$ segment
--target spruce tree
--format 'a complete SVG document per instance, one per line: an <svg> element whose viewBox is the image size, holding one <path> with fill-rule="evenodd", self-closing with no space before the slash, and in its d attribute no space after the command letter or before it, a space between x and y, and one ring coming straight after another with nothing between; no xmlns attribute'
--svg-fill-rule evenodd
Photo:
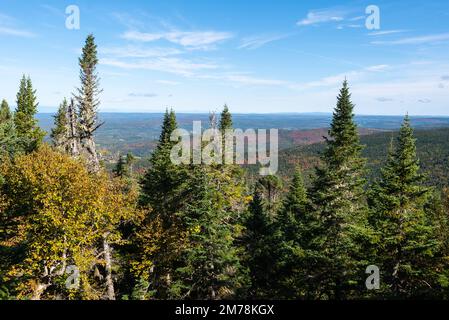
<svg viewBox="0 0 449 320"><path fill-rule="evenodd" d="M84 46L82 50L82 55L79 59L81 87L77 89L75 96L78 104L78 113L79 133L82 146L87 158L90 171L96 173L99 169L99 161L94 138L95 131L103 124L98 121L98 107L100 103L98 96L102 91L99 86L99 77L96 68L98 63L97 52L97 47L94 36L91 33L87 38Z"/></svg>
<svg viewBox="0 0 449 320"><path fill-rule="evenodd" d="M425 207L431 195L429 188L423 185L424 177L420 170L419 160L417 159L415 141L409 119L407 115L400 130L395 147L389 153L387 161L382 171L380 180L375 183L370 192L370 222L378 238L376 249L378 263L383 275L382 294L398 298L418 296L429 296L430 288L435 280L434 268L438 265L434 257L438 244L430 217L426 215Z"/></svg>
<svg viewBox="0 0 449 320"><path fill-rule="evenodd" d="M11 120L13 117L12 113L6 100L4 99L3 99L0 106L0 120L2 123L6 121Z"/></svg>
<svg viewBox="0 0 449 320"><path fill-rule="evenodd" d="M65 97L62 103L61 103L55 116L54 117L54 127L51 131L50 137L51 137L53 144L56 149L64 152L68 152L69 134L68 107L67 99L66 101Z"/></svg>
<svg viewBox="0 0 449 320"><path fill-rule="evenodd" d="M139 247L148 247L148 241L154 244L155 250L148 254L143 250L144 254L139 258L144 265L143 261L156 261L155 265L151 264L152 278L157 280L151 281L151 289L156 291L156 297L161 298L170 297L169 289L174 270L174 266L179 256L179 252L184 248L185 229L179 216L179 212L185 205L185 195L186 173L185 168L172 164L170 157L170 151L176 142L169 141L171 134L177 127L176 116L174 110L166 111L164 117L158 144L150 158L150 165L141 181L140 207L150 207L153 213L146 218L139 234ZM154 240L149 233L159 233L160 237Z"/></svg>
<svg viewBox="0 0 449 320"><path fill-rule="evenodd" d="M276 220L276 233L274 242L277 248L276 257L277 278L278 282L276 286L277 293L280 298L311 298L315 297L315 290L310 280L311 276L315 269L315 265L318 257L315 253L319 250L313 242L314 236L318 223L317 218L310 206L309 200L300 169L297 168L291 184L290 189L284 201Z"/></svg>
<svg viewBox="0 0 449 320"><path fill-rule="evenodd" d="M174 110L166 110L163 121L162 128L158 143L150 159L150 166L145 174L141 183L142 187L141 205L151 205L158 213L162 215L174 213L170 207L176 203L176 198L171 198L172 193L181 182L178 177L179 167L175 165L171 162L170 155L171 150L176 142L169 141L172 133L177 127L176 116Z"/></svg>
<svg viewBox="0 0 449 320"><path fill-rule="evenodd" d="M345 299L365 284L360 277L366 268L366 258L361 247L367 240L369 233L366 227L366 201L364 195L365 175L365 159L361 157L362 146L360 144L356 125L353 118L353 112L354 108L346 79L339 94L324 152L321 157L322 165L316 169L316 175L311 192L311 198L314 208L319 216L319 229L316 234L317 239L313 240L321 243L320 251L324 256L325 261L316 270L315 278L321 281L315 285L321 287L321 296L333 299Z"/></svg>
<svg viewBox="0 0 449 320"><path fill-rule="evenodd" d="M123 155L120 155L117 163L116 166L113 171L114 175L117 177L123 178L124 177L129 177L129 170L127 161Z"/></svg>
<svg viewBox="0 0 449 320"><path fill-rule="evenodd" d="M243 258L243 262L248 271L250 285L248 289L247 296L254 299L258 298L263 299L273 298L273 285L279 276L276 271L275 267L276 257L276 244L273 240L274 225L266 207L266 201L264 201L260 187L256 187L248 207L248 214L244 223L244 231L242 241L245 251Z"/></svg>
<svg viewBox="0 0 449 320"><path fill-rule="evenodd" d="M37 149L42 142L45 135L45 133L39 128L37 119L35 117L38 105L36 96L36 92L33 88L30 77L26 78L24 74L21 80L16 102L17 105L14 116L14 122L20 145L24 152L29 153Z"/></svg>
<svg viewBox="0 0 449 320"><path fill-rule="evenodd" d="M261 191L263 196L266 201L267 208L269 215L273 218L277 213L281 205L281 199L280 195L282 191L283 187L283 182L278 176L274 175L267 175L269 176L264 176L258 179L257 184Z"/></svg>
<svg viewBox="0 0 449 320"><path fill-rule="evenodd" d="M228 129L232 129L233 125L232 116L227 105L226 104L223 108L223 110L221 113L219 127L220 131L223 132Z"/></svg>
<svg viewBox="0 0 449 320"><path fill-rule="evenodd" d="M0 108L0 159L6 156L12 157L17 150L17 140L16 133L13 120L13 115L6 100L2 100Z"/></svg>
<svg viewBox="0 0 449 320"><path fill-rule="evenodd" d="M227 105L225 105L221 113L218 128L220 131L222 139L222 154L223 164L225 164L226 154L232 153L235 150L227 150L225 141L226 135L226 130L232 130L233 126L232 116L229 110Z"/></svg>
<svg viewBox="0 0 449 320"><path fill-rule="evenodd" d="M238 217L243 206L243 186L239 184L234 184L233 177L229 171L223 171L214 166L192 165L189 172L188 185L186 192L186 205L179 213L182 224L187 232L187 245L180 253L179 260L174 271L170 287L170 296L174 298L205 299L224 299L235 298L240 290L246 288L247 282L246 271L240 261L239 248L236 244L236 239L240 235L238 221Z"/></svg>

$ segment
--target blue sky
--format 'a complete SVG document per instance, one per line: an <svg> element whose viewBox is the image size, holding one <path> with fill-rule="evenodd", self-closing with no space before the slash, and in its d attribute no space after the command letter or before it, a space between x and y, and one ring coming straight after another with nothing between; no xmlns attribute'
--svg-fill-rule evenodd
<svg viewBox="0 0 449 320"><path fill-rule="evenodd" d="M232 111L241 113L300 112L330 112L335 104L335 97L344 78L349 79L357 114L394 114L449 115L449 4L448 0L430 1L309 1L289 0L275 1L205 0L123 1L0 0L0 98L6 98L13 106L20 77L23 73L30 74L37 91L41 112L53 111L64 96L70 96L78 82L77 60L86 35L93 32L99 47L101 85L103 89L101 110L115 112L159 112L172 105L179 112L204 112L220 109L226 102ZM80 10L80 30L70 30L65 27L66 19L65 9L69 5L77 5ZM373 4L380 8L380 30L366 29L366 7Z"/></svg>

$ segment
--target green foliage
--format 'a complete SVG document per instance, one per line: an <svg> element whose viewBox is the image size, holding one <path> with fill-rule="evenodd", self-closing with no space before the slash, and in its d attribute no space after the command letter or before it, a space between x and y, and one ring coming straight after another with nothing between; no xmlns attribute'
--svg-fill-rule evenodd
<svg viewBox="0 0 449 320"><path fill-rule="evenodd" d="M320 255L317 254L319 249L313 241L317 231L318 221L317 216L311 208L309 200L300 169L298 168L295 173L288 193L276 220L276 237L275 241L277 249L276 273L279 280L277 291L278 296L285 299L300 298L311 298L315 297L317 291L316 284L310 280L314 273Z"/></svg>
<svg viewBox="0 0 449 320"><path fill-rule="evenodd" d="M12 157L18 148L18 142L12 114L6 100L3 100L0 107L0 160L6 157Z"/></svg>
<svg viewBox="0 0 449 320"><path fill-rule="evenodd" d="M322 166L316 169L316 175L311 192L311 198L314 208L319 216L319 229L316 235L316 241L320 243L320 251L324 259L321 267L316 270L316 277L321 277L320 288L321 294L325 297L335 299L343 299L349 297L357 291L361 283L360 272L367 257L363 255L363 246L369 233L366 227L366 207L364 199L365 169L365 160L361 156L362 147L359 142L357 128L353 120L353 105L350 99L349 87L345 81L339 95L324 152L322 156Z"/></svg>
<svg viewBox="0 0 449 320"><path fill-rule="evenodd" d="M186 246L180 253L178 266L173 274L170 292L171 296L177 298L210 299L219 299L235 297L236 293L246 286L246 273L239 260L239 250L234 244L241 231L238 223L238 216L243 207L243 197L241 184L233 178L230 171L224 170L218 170L213 167L193 166L191 169L186 192L187 202L185 207L179 214L183 225L187 231Z"/></svg>
<svg viewBox="0 0 449 320"><path fill-rule="evenodd" d="M51 137L54 146L59 150L66 152L68 151L68 145L70 133L69 129L68 112L68 103L65 97L62 103L61 103L55 116L54 117L54 127L51 131L50 137Z"/></svg>
<svg viewBox="0 0 449 320"><path fill-rule="evenodd" d="M245 249L245 254L242 261L248 270L250 285L247 292L247 296L263 299L272 298L273 292L273 285L277 276L274 268L276 260L276 249L273 235L274 229L273 220L268 213L267 207L260 190L256 186L252 199L249 204L248 213L244 225L245 229L242 238L242 242Z"/></svg>
<svg viewBox="0 0 449 320"><path fill-rule="evenodd" d="M99 161L93 136L94 132L103 124L98 121L99 94L103 91L100 88L100 80L97 71L98 58L97 57L97 47L94 36L91 33L86 39L79 62L80 70L80 80L81 84L75 96L78 106L78 129L80 138L87 161L91 172L95 172L99 170Z"/></svg>
<svg viewBox="0 0 449 320"><path fill-rule="evenodd" d="M24 74L21 80L16 102L18 104L14 114L14 120L15 128L19 142L20 147L22 148L24 152L29 153L37 149L42 142L45 135L45 133L39 128L37 119L35 117L38 105L36 96L36 92L33 88L30 77L26 78Z"/></svg>
<svg viewBox="0 0 449 320"><path fill-rule="evenodd" d="M407 115L400 130L396 146L391 148L386 165L381 172L381 178L374 184L370 193L370 223L374 229L378 238L376 249L376 257L383 273L383 294L398 297L409 297L413 295L426 295L430 283L435 283L435 276L432 272L433 267L437 267L436 260L433 259L438 248L438 243L430 217L426 215L425 207L428 203L431 195L428 188L423 185L424 177L420 172L419 162L416 156L416 146L409 120Z"/></svg>

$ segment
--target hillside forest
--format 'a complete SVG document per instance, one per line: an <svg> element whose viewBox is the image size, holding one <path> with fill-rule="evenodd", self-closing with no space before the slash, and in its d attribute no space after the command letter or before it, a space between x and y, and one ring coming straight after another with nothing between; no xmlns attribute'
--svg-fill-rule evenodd
<svg viewBox="0 0 449 320"><path fill-rule="evenodd" d="M362 138L354 119L354 109L348 82L344 81L337 98L330 127L323 143L285 150L280 154L281 168L279 175L258 176L252 168L231 164L194 165L188 164L174 165L170 159L170 152L176 143L169 138L178 125L175 111L167 108L157 143L142 172L135 170L135 158L131 153L121 155L113 168L104 165L94 134L103 124L98 114L101 86L98 71L97 46L93 35L88 35L79 62L79 85L71 96L61 102L47 142L37 120L38 100L30 77L22 76L13 111L4 99L0 108L0 299L19 300L49 300L260 299L339 300L356 299L449 299L449 202L443 144L439 146L440 153L425 154L425 150L417 151L416 137L409 118L405 116L400 130L392 134L369 135ZM233 128L233 116L226 105L210 126L216 126L222 131ZM367 286L368 266L379 268L380 276L378 287ZM438 137L447 137L447 128L420 135L430 144ZM418 154L426 156L426 167L421 166Z"/></svg>

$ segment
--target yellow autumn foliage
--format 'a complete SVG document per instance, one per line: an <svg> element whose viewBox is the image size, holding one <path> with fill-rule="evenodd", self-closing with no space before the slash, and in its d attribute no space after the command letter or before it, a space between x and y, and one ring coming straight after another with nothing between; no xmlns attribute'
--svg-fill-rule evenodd
<svg viewBox="0 0 449 320"><path fill-rule="evenodd" d="M19 279L18 296L22 298L49 298L46 291L49 287L63 295L68 295L63 285L66 278L65 268L72 264L79 269L81 281L80 288L75 292L71 291L69 297L94 299L101 297L101 292L96 292L93 274L95 265L99 263L97 248L98 241L107 234L110 244L122 241L117 229L119 224L133 219L139 219L141 214L135 207L137 191L128 188L124 191L125 187L120 179L111 179L106 173L90 174L83 162L71 158L44 145L38 150L28 155L19 156L12 162L5 163L0 166L0 175L3 179L0 190L0 216L2 220L1 236L2 246L23 250L23 258L11 264L6 277L10 279Z"/></svg>

